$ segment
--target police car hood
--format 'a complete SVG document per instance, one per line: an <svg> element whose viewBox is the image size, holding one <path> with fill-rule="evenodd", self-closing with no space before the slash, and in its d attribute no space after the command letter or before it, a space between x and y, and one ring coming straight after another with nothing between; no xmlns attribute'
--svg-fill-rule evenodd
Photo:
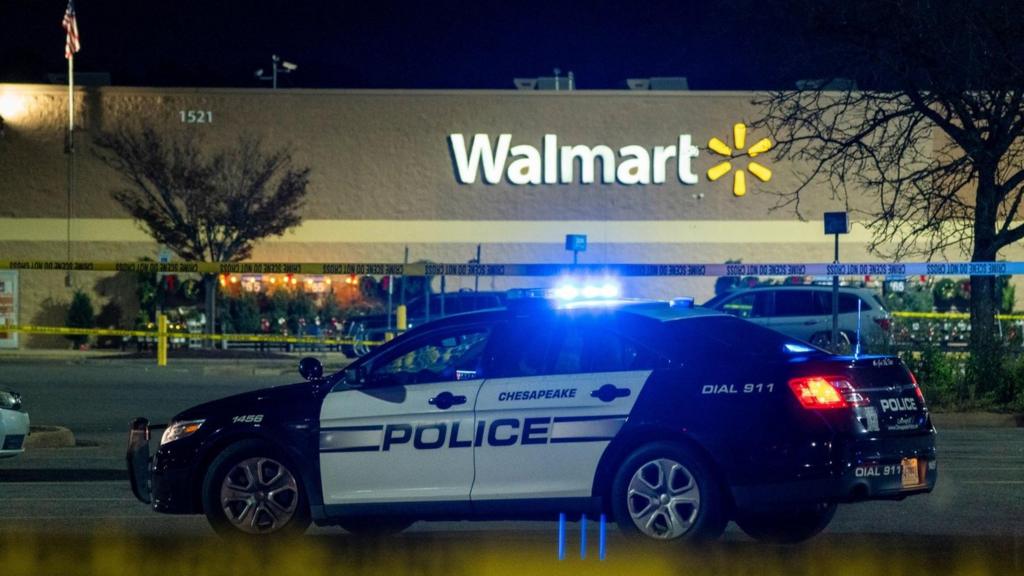
<svg viewBox="0 0 1024 576"><path fill-rule="evenodd" d="M287 385L283 385L255 390L222 398L194 406L180 413L174 417L175 421L185 420L206 419L240 414L239 410L246 410L254 408L265 408L268 413L284 406L290 406L320 395L321 390L330 386L325 378L311 381Z"/></svg>

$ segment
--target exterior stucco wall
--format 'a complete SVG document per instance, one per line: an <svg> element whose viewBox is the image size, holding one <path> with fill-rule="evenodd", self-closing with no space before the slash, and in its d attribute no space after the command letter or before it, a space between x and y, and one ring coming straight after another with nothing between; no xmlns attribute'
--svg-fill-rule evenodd
<svg viewBox="0 0 1024 576"><path fill-rule="evenodd" d="M241 133L261 136L266 144L291 146L296 163L313 168L303 225L293 233L256 245L254 261L401 262L406 245L412 260L466 262L481 243L484 262L564 262L572 257L562 249L565 233L588 233L591 245L582 262L722 262L726 260L803 262L832 260L831 240L821 234L820 213L845 207L828 189L809 190L800 201L805 224L789 209L774 210L777 192L793 190L804 167L777 160L770 151L757 159L774 173L767 184L747 175L748 194L741 198L731 194L732 173L715 182L708 181L706 170L724 159L706 149L712 136L733 145L732 125L758 120L752 93L682 92L359 91L214 89L158 89L113 87L77 90L76 183L72 204L71 259L108 260L155 257L158 249L111 198L111 191L126 184L98 160L91 142L96 133L122 125L150 124L162 131L196 131L210 147L232 143ZM67 89L58 86L0 85L0 113L6 120L6 134L0 141L0 259L64 259L67 255L66 231L68 158L64 146L67 117ZM452 134L512 135L512 145L527 144L541 149L544 134L557 134L559 145L656 146L676 146L680 134L689 134L700 151L691 168L701 181L691 186L676 179L676 160L669 160L665 184L633 185L572 183L515 186L506 179L497 184L462 184L457 180L448 137ZM71 293L60 272L24 272L21 276L21 322L51 321L53 303L68 302ZM624 286L634 296L711 295L714 279L630 279ZM869 235L859 228L844 241L844 259L874 260L865 250ZM75 283L103 298L102 275L75 274ZM183 124L180 113L191 110L212 112L211 123ZM537 285L538 279L481 279L481 286ZM870 195L854 198L852 208L870 206ZM471 278L450 280L450 289L473 284ZM748 145L767 135L749 132ZM733 169L745 168L746 158L733 160Z"/></svg>

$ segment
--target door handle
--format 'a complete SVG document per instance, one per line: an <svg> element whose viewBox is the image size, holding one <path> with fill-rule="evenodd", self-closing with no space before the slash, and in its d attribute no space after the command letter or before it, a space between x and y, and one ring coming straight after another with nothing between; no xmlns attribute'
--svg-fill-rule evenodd
<svg viewBox="0 0 1024 576"><path fill-rule="evenodd" d="M610 383L601 386L601 387L591 392L591 397L597 398L604 402L612 402L614 399L627 397L631 394L631 390L627 388L619 388Z"/></svg>
<svg viewBox="0 0 1024 576"><path fill-rule="evenodd" d="M455 405L461 405L467 402L466 396L462 395L455 395L447 391L445 391L428 400L429 404L445 411Z"/></svg>
<svg viewBox="0 0 1024 576"><path fill-rule="evenodd" d="M818 323L818 321L814 320L809 320L804 322L803 321L803 325L813 325Z"/></svg>

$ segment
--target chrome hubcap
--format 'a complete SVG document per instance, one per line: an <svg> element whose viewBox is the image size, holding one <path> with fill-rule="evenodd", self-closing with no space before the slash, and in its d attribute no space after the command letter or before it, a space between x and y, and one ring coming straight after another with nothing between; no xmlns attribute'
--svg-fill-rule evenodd
<svg viewBox="0 0 1024 576"><path fill-rule="evenodd" d="M628 511L636 527L647 536L660 539L672 539L683 535L692 528L700 508L700 491L693 476L685 466L671 459L661 458L646 463L638 468L631 479L628 487L627 496Z"/></svg>
<svg viewBox="0 0 1024 576"><path fill-rule="evenodd" d="M288 469L279 462L270 458L258 457L244 460L235 465L224 478L221 485L220 498L221 505L227 519L237 528L248 533L267 533L275 531L286 525L293 517L297 509L299 496L296 479Z"/></svg>

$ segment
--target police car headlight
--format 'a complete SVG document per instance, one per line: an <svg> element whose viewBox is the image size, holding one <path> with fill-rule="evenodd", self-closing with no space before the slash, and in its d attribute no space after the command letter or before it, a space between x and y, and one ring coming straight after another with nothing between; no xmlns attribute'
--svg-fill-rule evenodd
<svg viewBox="0 0 1024 576"><path fill-rule="evenodd" d="M15 410L20 410L22 405L21 398L17 393L1 390L0 391L0 408Z"/></svg>
<svg viewBox="0 0 1024 576"><path fill-rule="evenodd" d="M205 420L193 420L189 421L173 422L165 429L161 439L161 446L170 442L184 438L193 434L200 429Z"/></svg>

